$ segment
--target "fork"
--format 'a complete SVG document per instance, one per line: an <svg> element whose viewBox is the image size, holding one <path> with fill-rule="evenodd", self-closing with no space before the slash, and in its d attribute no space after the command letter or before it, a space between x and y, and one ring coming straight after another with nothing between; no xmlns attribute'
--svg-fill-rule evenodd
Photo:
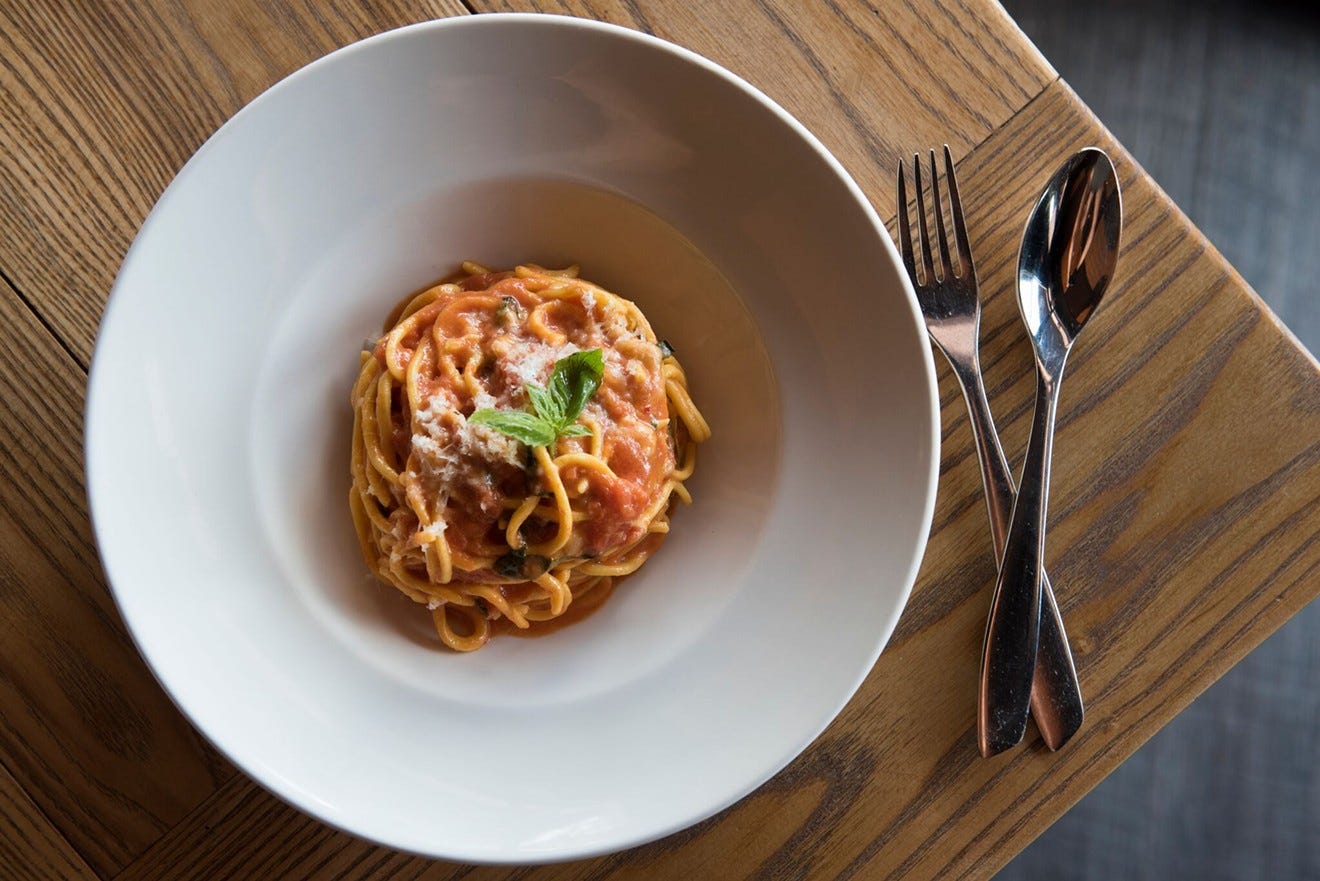
<svg viewBox="0 0 1320 881"><path fill-rule="evenodd" d="M898 170L898 222L901 254L921 308L930 337L949 362L962 390L981 467L996 563L1002 556L1017 492L990 411L979 361L979 328L981 312L977 281L951 154L947 144L943 149L958 267L953 267L946 232L934 149L930 151L931 192L940 271L937 277L923 189L920 155L914 154L915 195L922 276L918 276L910 224L905 168L901 159ZM1084 711L1077 674L1054 593L1047 577L1043 577L1043 599L1038 653L1032 681L1031 710L1044 741L1051 750L1058 750L1081 727ZM990 745L984 730L977 730L981 754L988 757L999 750Z"/></svg>

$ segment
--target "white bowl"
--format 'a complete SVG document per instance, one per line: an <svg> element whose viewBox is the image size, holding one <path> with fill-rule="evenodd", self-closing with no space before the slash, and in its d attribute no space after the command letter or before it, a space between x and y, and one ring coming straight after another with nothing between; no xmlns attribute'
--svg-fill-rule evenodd
<svg viewBox="0 0 1320 881"><path fill-rule="evenodd" d="M409 26L342 49L285 79L236 115L185 166L146 221L118 276L96 349L87 410L88 487L101 551L119 606L142 652L180 708L234 762L279 796L329 823L396 848L468 862L538 862L604 853L670 834L735 802L788 763L830 722L867 674L893 629L915 577L933 513L939 440L933 364L913 296L888 235L854 182L805 129L754 88L691 52L621 28L556 16L484 15ZM666 546L591 619L538 640L500 638L468 657L441 650L423 610L366 577L347 511L350 387L362 338L376 334L390 304L468 258L494 265L580 262L585 276L635 300L679 353L714 432Z"/></svg>

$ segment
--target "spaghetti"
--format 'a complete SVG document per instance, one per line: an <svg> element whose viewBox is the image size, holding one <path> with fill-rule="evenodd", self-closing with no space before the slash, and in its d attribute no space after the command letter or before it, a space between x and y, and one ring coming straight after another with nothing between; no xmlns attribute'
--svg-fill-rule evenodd
<svg viewBox="0 0 1320 881"><path fill-rule="evenodd" d="M365 560L375 575L430 611L440 639L455 651L473 651L485 645L497 628L524 632L588 613L608 597L617 579L635 571L655 552L668 532L672 500L692 501L685 482L694 473L697 445L710 437L710 428L692 401L683 370L668 345L658 340L637 305L577 277L577 267L557 272L530 265L500 273L466 262L461 276L404 300L386 320L384 337L361 355L361 369L350 398L355 411L352 442L350 507ZM472 414L493 411L527 423L565 365L593 358L599 371L570 425L528 444Z"/></svg>

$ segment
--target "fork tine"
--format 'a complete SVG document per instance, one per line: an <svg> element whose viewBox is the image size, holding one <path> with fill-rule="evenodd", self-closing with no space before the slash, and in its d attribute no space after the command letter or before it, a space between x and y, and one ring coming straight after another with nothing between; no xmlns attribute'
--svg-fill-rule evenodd
<svg viewBox="0 0 1320 881"><path fill-rule="evenodd" d="M949 146L945 144L943 148L946 171L946 179L949 191L952 219L960 265L960 276L970 276L974 271L964 217L964 213L960 198L954 164Z"/></svg>
<svg viewBox="0 0 1320 881"><path fill-rule="evenodd" d="M932 180L932 195L934 206L934 222L936 230L943 279L950 279L953 275L943 215L943 202L939 182L939 175L935 162L935 153L933 149L929 151L930 168Z"/></svg>
<svg viewBox="0 0 1320 881"><path fill-rule="evenodd" d="M897 195L900 251L906 269L915 286L917 282L911 236L910 217L910 207L907 200L905 167L901 157L898 164Z"/></svg>
<svg viewBox="0 0 1320 881"><path fill-rule="evenodd" d="M931 245L927 221L927 213L924 200L920 158L919 154L914 154L914 173L918 221L919 243L924 271L925 284L929 284L935 281L934 268L932 260Z"/></svg>

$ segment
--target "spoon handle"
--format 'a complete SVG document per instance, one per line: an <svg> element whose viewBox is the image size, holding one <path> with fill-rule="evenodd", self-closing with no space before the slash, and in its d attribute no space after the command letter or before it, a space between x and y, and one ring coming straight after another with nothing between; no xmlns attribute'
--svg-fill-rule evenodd
<svg viewBox="0 0 1320 881"><path fill-rule="evenodd" d="M1054 425L1062 367L1053 379L1038 369L1036 403L1028 448L994 592L983 649L978 704L978 742L983 756L991 756L1017 745L1024 737L1030 709L1033 677L1036 666L1041 619L1041 602L1045 529Z"/></svg>
<svg viewBox="0 0 1320 881"><path fill-rule="evenodd" d="M1047 574L1042 570L1042 607L1037 657L1031 692L1031 711L1045 743L1052 751L1061 748L1081 726L1084 716L1084 707L1075 665L1058 605ZM981 468L996 563L1002 558L1011 521L1016 489L991 413L978 360L973 349L971 360L949 359L962 390L969 413L969 420Z"/></svg>

